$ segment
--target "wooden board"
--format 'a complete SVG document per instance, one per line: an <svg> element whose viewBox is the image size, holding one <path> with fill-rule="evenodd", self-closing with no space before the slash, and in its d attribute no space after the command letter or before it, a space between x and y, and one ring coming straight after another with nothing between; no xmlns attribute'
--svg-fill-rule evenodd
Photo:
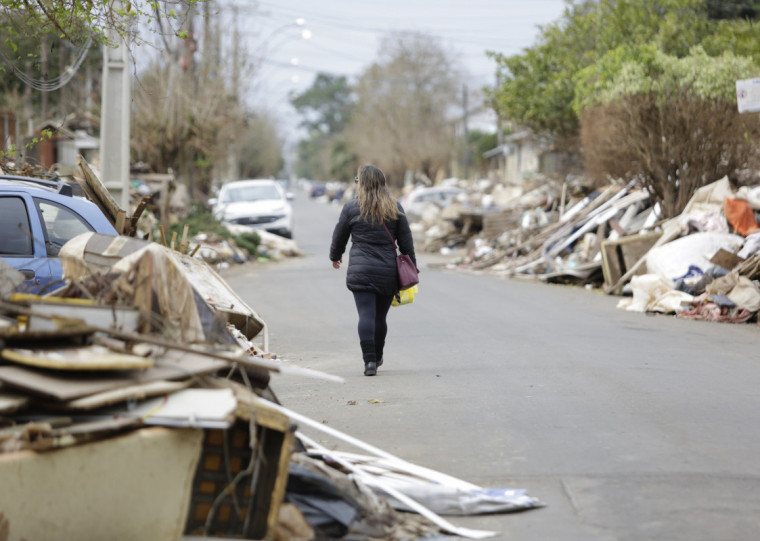
<svg viewBox="0 0 760 541"><path fill-rule="evenodd" d="M39 344L39 341L56 341L72 339L80 339L91 335L95 332L93 328L77 320L70 320L62 318L54 320L47 320L50 325L49 329L42 329L30 330L25 328L15 327L0 327L0 339L12 343L16 343Z"/></svg>
<svg viewBox="0 0 760 541"><path fill-rule="evenodd" d="M62 370L136 370L149 368L154 365L152 359L124 353L114 352L105 347L97 345L89 346L42 349L5 348L0 352L0 356L5 359L16 363L43 368Z"/></svg>
<svg viewBox="0 0 760 541"><path fill-rule="evenodd" d="M611 286L617 283L620 278L633 268L640 259L645 256L661 236L662 232L654 232L645 234L631 235L612 241L601 242L602 264L606 286ZM637 273L644 273L643 266Z"/></svg>
<svg viewBox="0 0 760 541"><path fill-rule="evenodd" d="M0 415L6 415L11 414L25 407L29 401L29 397L18 393L8 392L0 389Z"/></svg>
<svg viewBox="0 0 760 541"><path fill-rule="evenodd" d="M156 366L140 371L86 372L59 372L17 365L0 366L0 380L9 386L24 389L36 395L51 398L60 401L67 401L108 391L158 380L185 380L197 374L207 374L223 368L229 368L229 362L201 355L177 351L169 351L154 358Z"/></svg>
<svg viewBox="0 0 760 541"><path fill-rule="evenodd" d="M80 320L86 325L102 327L110 327L130 331L137 331L138 325L139 312L136 308L128 307L117 307L92 304L88 305L42 302L38 302L33 305L34 312L44 317L31 316L29 320L28 331L46 330L50 324L45 321L47 317L52 318L69 318L73 320Z"/></svg>
<svg viewBox="0 0 760 541"><path fill-rule="evenodd" d="M88 410L111 405L130 400L142 400L149 397L157 396L172 393L183 389L190 385L190 380L184 381L168 381L161 380L140 384L134 385L100 393L63 403L59 403L52 406L60 409L71 410Z"/></svg>

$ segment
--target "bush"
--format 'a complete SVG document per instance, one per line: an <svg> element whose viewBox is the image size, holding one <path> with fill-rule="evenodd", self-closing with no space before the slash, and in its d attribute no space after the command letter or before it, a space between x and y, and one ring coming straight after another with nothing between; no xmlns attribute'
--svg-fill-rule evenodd
<svg viewBox="0 0 760 541"><path fill-rule="evenodd" d="M188 216L182 220L174 223L170 226L169 235L177 234L177 239L181 238L185 225L188 224L188 239L192 238L201 233L205 233L211 236L216 236L232 241L238 246L248 251L251 256L259 256L258 250L261 240L259 235L254 231L244 233L240 235L234 235L208 211L200 205L193 203L193 208Z"/></svg>

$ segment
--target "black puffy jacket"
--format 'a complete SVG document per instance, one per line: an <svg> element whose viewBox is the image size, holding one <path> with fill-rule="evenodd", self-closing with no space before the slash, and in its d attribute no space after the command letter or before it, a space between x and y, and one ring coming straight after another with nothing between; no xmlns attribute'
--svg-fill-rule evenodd
<svg viewBox="0 0 760 541"><path fill-rule="evenodd" d="M352 243L350 251L346 282L348 289L352 291L369 291L384 295L393 295L399 290L396 262L396 252L389 236L382 224L372 224L361 217L358 202L354 199L345 204L334 230L330 250L330 261L341 260L350 236ZM396 240L401 252L410 256L416 267L416 261L412 236L407 218L403 213L403 209L399 203L400 219L384 223Z"/></svg>

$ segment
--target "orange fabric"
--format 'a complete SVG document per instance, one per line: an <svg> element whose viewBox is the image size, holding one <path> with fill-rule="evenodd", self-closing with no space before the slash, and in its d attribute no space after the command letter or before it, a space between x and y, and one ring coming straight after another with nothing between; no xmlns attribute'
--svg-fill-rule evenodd
<svg viewBox="0 0 760 541"><path fill-rule="evenodd" d="M749 206L746 200L742 199L738 199L726 198L724 202L724 212L728 221L735 230L744 236L757 231L759 228L755 218L753 210Z"/></svg>

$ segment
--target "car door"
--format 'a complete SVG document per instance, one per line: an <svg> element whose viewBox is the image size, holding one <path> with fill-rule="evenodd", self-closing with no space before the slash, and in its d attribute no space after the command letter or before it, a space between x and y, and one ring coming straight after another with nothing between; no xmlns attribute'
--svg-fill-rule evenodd
<svg viewBox="0 0 760 541"><path fill-rule="evenodd" d="M51 270L46 251L43 232L37 212L30 197L25 194L16 194L12 195L0 195L0 258L24 275L26 281L17 289L29 292L36 293L45 288L51 280Z"/></svg>
<svg viewBox="0 0 760 541"><path fill-rule="evenodd" d="M64 244L76 236L95 230L84 218L72 209L54 201L34 196L34 204L42 226L42 231L44 238L44 244L50 267L50 279L53 286L62 281L62 265L58 255Z"/></svg>

